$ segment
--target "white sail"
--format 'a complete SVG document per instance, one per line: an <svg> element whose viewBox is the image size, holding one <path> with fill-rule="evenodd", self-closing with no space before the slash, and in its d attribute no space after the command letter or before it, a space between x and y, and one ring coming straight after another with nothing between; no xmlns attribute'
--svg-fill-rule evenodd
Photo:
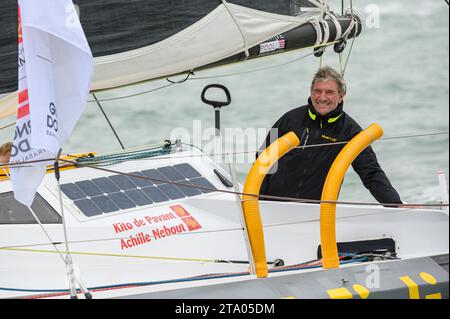
<svg viewBox="0 0 450 319"><path fill-rule="evenodd" d="M165 40L153 45L139 49L123 53L96 58L94 77L91 89L98 90L116 87L187 71L228 57L248 49L253 46L284 32L292 29L308 21L304 18L287 16L259 11L228 3L226 6L222 4L201 20L179 33Z"/></svg>
<svg viewBox="0 0 450 319"><path fill-rule="evenodd" d="M309 9L314 8L295 16L266 12L230 3L224 2L197 22L168 38L153 44L128 51L100 56L94 58L94 73L91 85L91 91L103 90L132 84L177 74L185 72L217 62L244 52L274 37L311 22L314 26L313 33L314 41L312 45L339 39L341 27L335 18L329 20L329 24L337 30L333 38L323 35L318 24L324 13L315 6L310 5ZM16 92L0 100L0 119L14 114L17 106L15 100ZM300 6L290 9L295 13ZM136 38L145 34L136 34Z"/></svg>

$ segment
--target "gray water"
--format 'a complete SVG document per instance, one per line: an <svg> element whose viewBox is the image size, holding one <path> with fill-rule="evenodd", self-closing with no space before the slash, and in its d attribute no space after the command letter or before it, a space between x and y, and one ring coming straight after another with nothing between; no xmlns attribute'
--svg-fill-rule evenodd
<svg viewBox="0 0 450 319"><path fill-rule="evenodd" d="M365 28L359 38L355 41L346 72L346 78L348 90L344 108L363 128L377 122L384 130L384 137L393 137L449 131L449 9L444 0L396 0L368 1L356 0L353 4L363 12L368 5L375 4L380 8L379 27ZM222 128L259 128L268 129L279 117L292 108L305 104L309 94L310 81L320 62L314 56L294 61L311 51L299 51L200 72L184 83L135 97L102 103L120 137L127 148L159 143L171 136L174 128L183 128L193 132L193 120L199 120L203 129L214 125L214 115L211 107L204 104L200 99L200 94L204 86L211 83L219 83L228 87L233 99L232 104L222 110ZM404 201L411 203L422 203L440 200L440 194L436 172L442 170L449 173L449 135L379 141L373 145L381 165ZM65 147L64 152L76 152L95 151L99 153L117 151L121 149L95 103L88 103L86 110ZM343 184L340 200L375 202L351 168ZM140 92L167 85L168 81L163 80L99 94L97 98L104 99ZM263 140L261 135L258 139L227 139L224 150L230 152L256 149ZM338 58L330 48L324 56L324 64L339 68ZM244 182L250 163L237 163L236 167L240 181ZM232 76L209 79L195 79L202 77L226 75L269 67L273 68L262 71ZM0 140L11 139L13 129L0 132ZM179 80L184 77L178 77L171 80ZM5 119L0 125L9 122Z"/></svg>

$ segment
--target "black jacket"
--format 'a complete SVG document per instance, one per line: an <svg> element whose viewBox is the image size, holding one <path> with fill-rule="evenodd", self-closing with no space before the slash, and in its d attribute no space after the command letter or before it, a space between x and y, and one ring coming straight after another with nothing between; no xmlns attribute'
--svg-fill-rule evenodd
<svg viewBox="0 0 450 319"><path fill-rule="evenodd" d="M331 165L345 144L338 145L306 148L297 148L291 151L281 158L276 165L276 173L267 175L263 183L260 194L267 195L305 199L320 200L324 183ZM262 149L268 146L277 138L291 131L295 132L300 140L300 146L316 144L323 144L335 142L348 141L363 130L350 116L343 111L343 102L338 106L336 110L324 116L317 113L312 106L310 98L307 105L293 109L285 114L274 124L273 128L278 129L278 135L271 142L270 133L267 137ZM359 154L352 164L353 168L360 177L364 185L379 203L402 203L398 194L391 184L378 162L373 149L369 146Z"/></svg>

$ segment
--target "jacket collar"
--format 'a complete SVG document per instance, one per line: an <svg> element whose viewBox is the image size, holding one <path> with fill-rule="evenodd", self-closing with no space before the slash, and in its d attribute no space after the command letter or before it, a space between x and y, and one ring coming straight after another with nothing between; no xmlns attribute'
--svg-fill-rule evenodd
<svg viewBox="0 0 450 319"><path fill-rule="evenodd" d="M343 111L343 100L342 102L338 104L337 108L333 111L323 116L316 112L312 104L311 98L308 98L308 113L310 118L314 121L317 119L328 123L332 123L336 122L339 118L341 118Z"/></svg>

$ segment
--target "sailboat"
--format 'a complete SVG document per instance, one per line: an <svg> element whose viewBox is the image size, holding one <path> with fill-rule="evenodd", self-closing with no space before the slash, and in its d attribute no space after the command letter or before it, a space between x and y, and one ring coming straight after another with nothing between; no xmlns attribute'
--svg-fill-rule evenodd
<svg viewBox="0 0 450 319"><path fill-rule="evenodd" d="M178 141L167 141L163 144L108 154L70 154L60 159L59 167L49 167L32 206L40 225L26 207L15 200L9 180L0 181L0 298L178 298L322 298L343 299L389 298L434 299L449 298L448 253L449 219L446 209L417 209L341 203L331 196L316 204L297 200L258 201L258 183L269 168L256 161L244 186L239 184L232 166L227 170L202 151ZM199 70L300 49L308 49L318 56L330 45L338 53L345 49L347 41L360 35L363 25L363 16L355 8L339 13L333 12L325 0L255 1L249 0L224 1L198 0L174 8L160 1L138 1L124 6L95 0L83 1L79 0L80 18L95 57L94 74L91 90L97 103L96 92L180 74L189 75ZM7 94L0 101L0 116L13 115L17 108L17 85L16 60L11 63L2 63L0 93ZM277 141L280 152L265 152L271 163L297 145L294 136L286 136L292 145ZM16 42L1 47L0 56L17 59ZM349 143L359 151L374 141L361 136ZM381 135L380 127L371 126L365 132L372 136ZM125 17L119 32L112 17ZM66 266L70 254L74 272L68 274ZM75 293L68 288L71 279L79 289ZM2 13L16 11L14 3ZM59 182L52 173L61 170ZM335 171L331 176L343 175L346 171ZM215 108L221 107L217 101L210 101Z"/></svg>

